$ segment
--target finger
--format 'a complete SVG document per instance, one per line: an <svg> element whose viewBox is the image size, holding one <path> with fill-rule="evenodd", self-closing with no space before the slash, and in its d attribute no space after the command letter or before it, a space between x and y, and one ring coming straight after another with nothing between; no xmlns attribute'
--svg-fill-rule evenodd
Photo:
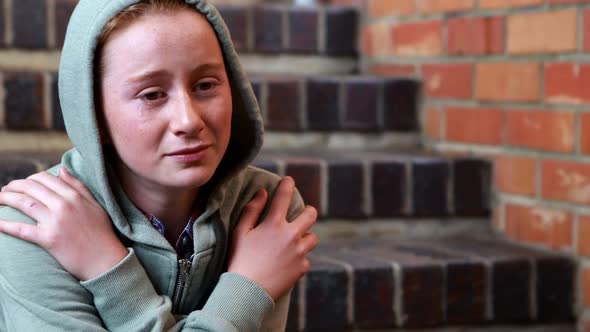
<svg viewBox="0 0 590 332"><path fill-rule="evenodd" d="M293 221L290 225L296 228L299 235L302 236L310 230L312 226L316 223L318 215L317 210L313 206L307 205L299 215Z"/></svg>
<svg viewBox="0 0 590 332"><path fill-rule="evenodd" d="M0 205L5 205L11 207L20 211L26 215L34 219L39 222L46 219L49 213L49 209L41 202L26 194L18 193L8 191L6 192L0 192Z"/></svg>
<svg viewBox="0 0 590 332"><path fill-rule="evenodd" d="M268 216L274 220L285 220L287 216L289 208L291 204L292 199L295 188L295 183L292 178L287 176L282 179L274 193L269 211Z"/></svg>
<svg viewBox="0 0 590 332"><path fill-rule="evenodd" d="M305 249L306 254L316 248L319 243L319 238L313 233L307 233L302 237L301 242Z"/></svg>
<svg viewBox="0 0 590 332"><path fill-rule="evenodd" d="M85 184L69 172L65 166L62 166L60 170L59 177L61 179L67 183L74 188L77 192L81 194L88 199L95 200L94 196L92 194L88 189Z"/></svg>
<svg viewBox="0 0 590 332"><path fill-rule="evenodd" d="M71 198L75 196L77 192L72 186L67 183L62 179L51 174L47 172L41 172L33 175L27 178L28 179L36 181L42 184L48 188L53 191L58 195L63 198Z"/></svg>
<svg viewBox="0 0 590 332"><path fill-rule="evenodd" d="M266 190L260 189L256 194L252 200L242 209L240 217L239 222L235 230L238 233L246 233L256 227L256 225L263 211L267 201L268 197Z"/></svg>
<svg viewBox="0 0 590 332"><path fill-rule="evenodd" d="M44 183L39 182L30 177L29 179L13 181L3 189L3 192L11 192L25 195L41 203L48 208L58 208L63 199L60 195L51 189Z"/></svg>
<svg viewBox="0 0 590 332"><path fill-rule="evenodd" d="M0 220L0 232L23 240L32 243L39 244L39 240L38 229L35 225L26 224L24 223L12 222L4 220Z"/></svg>

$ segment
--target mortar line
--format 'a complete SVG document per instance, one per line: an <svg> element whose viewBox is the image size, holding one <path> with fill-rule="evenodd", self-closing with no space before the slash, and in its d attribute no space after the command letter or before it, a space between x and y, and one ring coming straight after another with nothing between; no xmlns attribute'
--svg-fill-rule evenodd
<svg viewBox="0 0 590 332"><path fill-rule="evenodd" d="M14 42L14 31L13 26L14 28L13 12L14 8L13 4L13 0L4 0L4 5L5 27L5 40L7 46L12 46Z"/></svg>
<svg viewBox="0 0 590 332"><path fill-rule="evenodd" d="M47 28L47 32L46 41L49 49L54 49L56 45L56 37L55 33L56 29L56 5L55 0L46 0L46 12Z"/></svg>

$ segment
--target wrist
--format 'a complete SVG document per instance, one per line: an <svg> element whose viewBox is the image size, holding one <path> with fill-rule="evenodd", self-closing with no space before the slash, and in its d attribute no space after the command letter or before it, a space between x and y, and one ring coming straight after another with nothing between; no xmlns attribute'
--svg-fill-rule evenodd
<svg viewBox="0 0 590 332"><path fill-rule="evenodd" d="M123 260L129 253L127 249L119 242L116 245L108 246L109 250L103 250L96 256L89 263L88 267L81 272L79 277L80 281L87 281L95 278L109 271Z"/></svg>
<svg viewBox="0 0 590 332"><path fill-rule="evenodd" d="M249 280L260 287L274 302L280 297L280 295L273 286L265 282L261 281L262 277L255 274L257 273L248 273L248 271L241 271L238 269L234 269L232 270L228 269L228 272L236 274L241 276Z"/></svg>

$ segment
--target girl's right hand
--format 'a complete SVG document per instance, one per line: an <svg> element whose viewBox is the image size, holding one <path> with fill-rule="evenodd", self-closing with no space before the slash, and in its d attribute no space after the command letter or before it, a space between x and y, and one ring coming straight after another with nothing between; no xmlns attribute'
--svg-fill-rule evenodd
<svg viewBox="0 0 590 332"><path fill-rule="evenodd" d="M317 210L310 206L306 206L299 216L289 223L286 219L295 188L293 178L285 177L281 181L273 198L268 214L260 224L256 225L267 203L268 195L264 189L260 189L252 200L243 208L239 222L233 233L229 261L228 271L242 275L255 282L267 292L275 301L287 292L310 268L310 263L306 255L316 247L319 241L316 235L309 231L317 219Z"/></svg>

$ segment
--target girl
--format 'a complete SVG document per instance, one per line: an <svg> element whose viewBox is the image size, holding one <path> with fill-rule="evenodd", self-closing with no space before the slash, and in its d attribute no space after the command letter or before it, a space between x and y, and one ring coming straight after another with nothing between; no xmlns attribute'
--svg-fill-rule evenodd
<svg viewBox="0 0 590 332"><path fill-rule="evenodd" d="M279 179L273 174L248 166L262 145L262 126L257 103L236 56L226 28L215 8L203 0L81 0L70 21L59 71L60 100L69 136L75 147L64 154L61 165L23 180L12 181L0 193L0 251L0 331L118 331L162 331L166 330L233 331L284 330L291 287L310 268L306 256L318 243L317 237L309 231L318 216L312 207L305 207L290 178ZM272 202L267 206L268 193L273 193Z"/></svg>

